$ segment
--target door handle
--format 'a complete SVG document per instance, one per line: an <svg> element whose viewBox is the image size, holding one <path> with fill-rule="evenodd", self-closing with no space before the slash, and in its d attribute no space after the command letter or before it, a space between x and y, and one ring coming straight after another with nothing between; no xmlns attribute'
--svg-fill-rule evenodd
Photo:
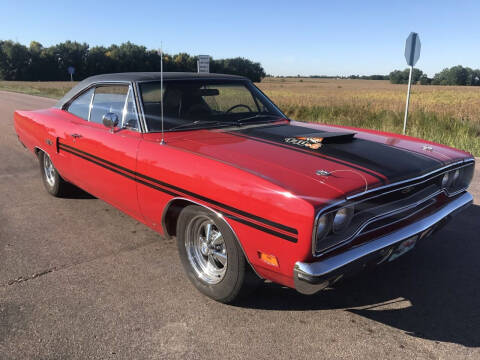
<svg viewBox="0 0 480 360"><path fill-rule="evenodd" d="M72 137L76 139L77 138L83 137L82 136L82 135L74 133L75 134L70 134Z"/></svg>

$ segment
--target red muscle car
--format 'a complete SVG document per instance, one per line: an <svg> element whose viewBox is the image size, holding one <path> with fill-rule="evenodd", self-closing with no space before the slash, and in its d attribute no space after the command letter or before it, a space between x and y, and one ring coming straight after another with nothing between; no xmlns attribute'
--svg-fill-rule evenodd
<svg viewBox="0 0 480 360"><path fill-rule="evenodd" d="M176 236L181 261L190 280L203 293L221 302L231 302L260 277L295 289L304 294L311 294L366 266L393 260L438 229L449 219L472 202L472 197L466 190L473 176L474 158L468 153L430 142L390 133L321 124L311 124L290 120L251 82L244 77L215 74L165 73L162 81L159 73L122 73L93 76L79 83L52 108L34 111L17 111L14 116L15 128L21 143L38 157L45 188L54 196L66 196L72 184L111 204L164 236Z"/></svg>

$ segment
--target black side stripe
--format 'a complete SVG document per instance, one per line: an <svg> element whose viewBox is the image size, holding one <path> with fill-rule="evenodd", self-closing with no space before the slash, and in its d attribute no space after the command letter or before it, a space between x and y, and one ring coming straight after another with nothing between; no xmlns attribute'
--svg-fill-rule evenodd
<svg viewBox="0 0 480 360"><path fill-rule="evenodd" d="M228 210L250 218L274 227L296 234L298 234L297 230L275 222L265 219L259 217L234 208L216 201L163 182L135 172L131 170L102 159L98 157L64 144L59 143L59 149L74 155L125 177L132 180L154 189L176 197L180 196L180 194L174 192L150 183L138 178L141 177L145 179L173 189L178 189L180 192L219 206ZM297 242L296 238L276 231L248 221L220 210L214 209L226 217L254 228L292 242ZM127 173L129 173L135 176L132 176ZM118 169L123 170L123 171L116 170Z"/></svg>
<svg viewBox="0 0 480 360"><path fill-rule="evenodd" d="M228 134L244 138L251 140L260 142L271 145L298 152L306 155L323 158L323 159L343 165L363 172L368 174L376 178L384 185L386 184L385 179L377 174L368 170L369 169L362 168L350 163L348 163L332 157L327 157L320 154L307 151L287 145L276 143L272 141L267 141L260 138L246 135L232 131L227 133Z"/></svg>
<svg viewBox="0 0 480 360"><path fill-rule="evenodd" d="M121 166L88 153L65 144L60 143L60 146L64 148L68 148L77 152L84 154L97 160L136 176L163 186L186 194L223 208L243 216L282 230L294 234L298 234L298 231L295 229L249 213L235 208L217 201L192 192L187 190L164 182L142 174Z"/></svg>
<svg viewBox="0 0 480 360"><path fill-rule="evenodd" d="M243 219L233 215L227 214L224 212L216 210L217 211L223 214L224 216L248 226L252 227L258 230L262 231L289 241L295 243L297 242L297 238L278 232L261 226L254 223L252 223Z"/></svg>

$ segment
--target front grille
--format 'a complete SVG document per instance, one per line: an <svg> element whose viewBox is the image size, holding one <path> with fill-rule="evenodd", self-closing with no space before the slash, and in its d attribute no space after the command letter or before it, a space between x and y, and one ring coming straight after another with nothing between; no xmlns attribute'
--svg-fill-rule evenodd
<svg viewBox="0 0 480 360"><path fill-rule="evenodd" d="M324 253L343 244L347 243L356 237L370 233L404 220L414 216L418 213L426 211L431 207L435 207L438 195L442 192L441 188L438 183L437 178L433 178L420 184L414 185L370 198L355 203L355 214L349 227L340 233L333 233L327 236L321 243L321 247L316 249L316 253Z"/></svg>

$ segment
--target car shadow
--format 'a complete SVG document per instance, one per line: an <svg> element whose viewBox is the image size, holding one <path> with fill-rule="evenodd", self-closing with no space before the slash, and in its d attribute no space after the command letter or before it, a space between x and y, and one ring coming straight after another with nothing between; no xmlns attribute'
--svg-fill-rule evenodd
<svg viewBox="0 0 480 360"><path fill-rule="evenodd" d="M302 295L291 289L270 283L262 285L249 297L236 305L238 306L269 310L280 310L297 311L341 309L402 330L413 336L430 340L455 343L470 347L480 347L480 206L474 205L460 214L442 230L418 244L415 250L390 263L385 264L338 283L333 287L311 296Z"/></svg>
<svg viewBox="0 0 480 360"><path fill-rule="evenodd" d="M61 196L64 198L69 199L96 199L96 197L86 192L73 184L67 183L68 188L65 195Z"/></svg>

